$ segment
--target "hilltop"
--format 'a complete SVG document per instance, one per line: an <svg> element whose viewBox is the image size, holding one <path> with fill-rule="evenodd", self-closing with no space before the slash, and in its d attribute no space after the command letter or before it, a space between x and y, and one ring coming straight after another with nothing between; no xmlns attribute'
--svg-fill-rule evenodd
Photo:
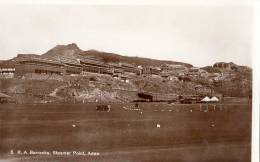
<svg viewBox="0 0 260 162"><path fill-rule="evenodd" d="M62 56L65 57L76 57L76 55L81 54L79 53L84 52L74 43L66 45L58 45L51 49L45 53L41 55L42 57L51 58L57 58Z"/></svg>

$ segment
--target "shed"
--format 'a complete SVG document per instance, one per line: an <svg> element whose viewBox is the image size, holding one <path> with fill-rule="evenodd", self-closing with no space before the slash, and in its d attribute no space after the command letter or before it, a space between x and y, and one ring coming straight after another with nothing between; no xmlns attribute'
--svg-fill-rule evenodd
<svg viewBox="0 0 260 162"><path fill-rule="evenodd" d="M0 103L4 103L7 102L8 98L11 98L11 96L4 94L0 92Z"/></svg>

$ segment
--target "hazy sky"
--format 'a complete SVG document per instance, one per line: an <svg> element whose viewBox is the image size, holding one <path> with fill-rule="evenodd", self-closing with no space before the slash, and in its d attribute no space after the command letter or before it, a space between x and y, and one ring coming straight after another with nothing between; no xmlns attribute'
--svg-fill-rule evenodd
<svg viewBox="0 0 260 162"><path fill-rule="evenodd" d="M251 7L239 5L195 5L148 6L102 5L98 6L90 5L34 5L2 5L0 7L0 59L8 59L13 57L20 53L33 53L40 54L44 53L58 44L63 44L76 43L82 50L94 49L102 51L119 53L123 55L145 57L168 60L180 61L190 63L196 66L203 66L212 64L218 61L232 61L239 64L251 66L251 58L253 11Z"/></svg>

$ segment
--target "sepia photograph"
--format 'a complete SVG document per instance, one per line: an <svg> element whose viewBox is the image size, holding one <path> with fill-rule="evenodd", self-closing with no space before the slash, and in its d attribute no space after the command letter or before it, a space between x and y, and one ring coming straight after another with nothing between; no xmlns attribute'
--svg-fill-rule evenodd
<svg viewBox="0 0 260 162"><path fill-rule="evenodd" d="M158 162L251 162L252 147L253 64L254 8L251 3L174 3L120 3L104 4L62 0L47 3L30 1L7 3L0 2L0 162Z"/></svg>

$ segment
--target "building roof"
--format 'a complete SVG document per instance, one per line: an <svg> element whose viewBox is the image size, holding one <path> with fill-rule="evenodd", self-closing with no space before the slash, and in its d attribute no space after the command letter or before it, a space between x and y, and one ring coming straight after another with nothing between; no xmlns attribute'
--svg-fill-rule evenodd
<svg viewBox="0 0 260 162"><path fill-rule="evenodd" d="M79 66L81 65L78 59L66 57L60 57L59 59L61 63L65 64L69 64Z"/></svg>
<svg viewBox="0 0 260 162"><path fill-rule="evenodd" d="M131 64L123 62L118 63L122 66L134 68L135 66Z"/></svg>
<svg viewBox="0 0 260 162"><path fill-rule="evenodd" d="M189 70L189 72L199 72L200 68L196 67L191 67Z"/></svg>
<svg viewBox="0 0 260 162"><path fill-rule="evenodd" d="M165 64L168 66L175 68L182 67L186 67L184 65L176 64Z"/></svg>
<svg viewBox="0 0 260 162"><path fill-rule="evenodd" d="M40 58L23 58L25 59L21 59L20 62L32 61L44 63L48 63L53 64L62 65L60 62L52 60Z"/></svg>
<svg viewBox="0 0 260 162"><path fill-rule="evenodd" d="M175 70L180 71L185 71L189 69L186 67L187 66L176 64L163 64L161 67L161 69Z"/></svg>
<svg viewBox="0 0 260 162"><path fill-rule="evenodd" d="M154 66L150 66L150 69L157 70L161 70L161 68L159 67Z"/></svg>
<svg viewBox="0 0 260 162"><path fill-rule="evenodd" d="M217 73L208 73L208 77L218 77L222 74Z"/></svg>
<svg viewBox="0 0 260 162"><path fill-rule="evenodd" d="M11 96L4 94L0 92L0 97L3 98L10 98Z"/></svg>
<svg viewBox="0 0 260 162"><path fill-rule="evenodd" d="M15 61L7 60L5 61L1 61L0 64L0 68L14 68L16 64L16 62Z"/></svg>
<svg viewBox="0 0 260 162"><path fill-rule="evenodd" d="M129 78L129 76L127 75L122 75L119 77L124 78Z"/></svg>
<svg viewBox="0 0 260 162"><path fill-rule="evenodd" d="M121 68L121 67L118 63L110 62L106 64L109 64L107 65L114 67Z"/></svg>
<svg viewBox="0 0 260 162"><path fill-rule="evenodd" d="M189 69L201 69L198 67L192 67Z"/></svg>
<svg viewBox="0 0 260 162"><path fill-rule="evenodd" d="M105 66L106 66L104 63L104 62L98 60L87 58L82 58L79 60L83 63L96 65Z"/></svg>

